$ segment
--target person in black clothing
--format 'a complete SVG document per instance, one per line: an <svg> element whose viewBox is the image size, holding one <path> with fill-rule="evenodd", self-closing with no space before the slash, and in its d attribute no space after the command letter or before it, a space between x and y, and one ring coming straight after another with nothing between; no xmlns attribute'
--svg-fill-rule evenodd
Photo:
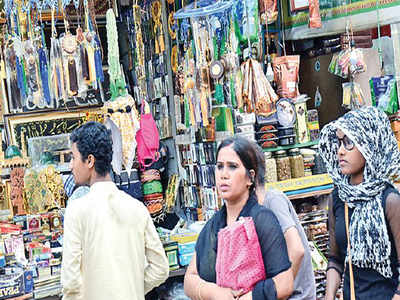
<svg viewBox="0 0 400 300"><path fill-rule="evenodd" d="M217 161L215 174L216 178L216 184L219 194L225 202L223 206L206 224L199 236L196 246L196 252L185 274L184 285L185 292L191 299L202 300L212 300L239 299L244 300L253 299L257 300L266 299L286 299L293 292L293 276L284 237L278 221L272 211L258 204L255 192L255 180L259 171L255 149L251 141L238 137L233 137L223 141L217 150ZM260 245L266 273L266 280L259 281L249 293L241 295L240 291L233 291L216 285L216 264L218 231L242 217L252 216L254 222Z"/></svg>
<svg viewBox="0 0 400 300"><path fill-rule="evenodd" d="M374 299L385 300L400 300L399 272L400 267L398 254L400 250L400 195L391 183L392 176L398 173L400 165L400 153L387 116L382 112L373 107L365 107L359 110L351 111L323 128L319 145L321 156L326 164L328 172L334 182L335 187L329 205L329 220L330 252L327 273L326 300L333 300L340 285L341 279L344 274L343 293L344 300L352 300L351 273L354 277L354 285L355 299L360 300ZM348 229L346 229L345 212L348 208Z"/></svg>

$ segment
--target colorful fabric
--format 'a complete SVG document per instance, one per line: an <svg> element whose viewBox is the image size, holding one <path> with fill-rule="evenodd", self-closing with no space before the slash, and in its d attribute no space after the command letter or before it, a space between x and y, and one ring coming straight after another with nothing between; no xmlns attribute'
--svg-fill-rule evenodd
<svg viewBox="0 0 400 300"><path fill-rule="evenodd" d="M391 129L388 118L384 113L373 107L364 107L359 110L351 111L335 121L322 128L319 146L320 154L326 165L329 174L338 188L339 197L343 202L347 202L350 207L355 209L350 222L350 240L353 264L361 268L373 268L385 277L389 279L392 275L389 258L391 249L382 203L383 192L387 183L391 183L391 178L399 172L400 160L400 154L395 137ZM341 174L337 153L339 148L339 143L336 133L337 129L342 130L345 135L353 141L366 160L363 176L363 183L354 186L349 183L350 176Z"/></svg>
<svg viewBox="0 0 400 300"><path fill-rule="evenodd" d="M146 195L160 193L163 191L161 182L156 180L152 180L154 181L144 183L143 186L143 194Z"/></svg>

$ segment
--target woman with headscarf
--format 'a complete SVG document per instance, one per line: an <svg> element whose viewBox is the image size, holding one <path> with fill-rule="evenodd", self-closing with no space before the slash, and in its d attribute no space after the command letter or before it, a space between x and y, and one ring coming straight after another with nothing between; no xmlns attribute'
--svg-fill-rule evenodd
<svg viewBox="0 0 400 300"><path fill-rule="evenodd" d="M396 175L400 166L400 153L387 116L382 112L373 107L365 107L359 110L349 112L342 117L324 127L322 131L319 147L321 156L324 160L329 174L333 179L335 186L329 206L329 219L330 253L327 273L326 300L334 300L344 272L343 294L344 300L355 299L364 300L368 299L391 300L400 299L399 273L400 269L399 259L400 245L400 195L391 183L391 179ZM353 276L354 280L349 279Z"/></svg>

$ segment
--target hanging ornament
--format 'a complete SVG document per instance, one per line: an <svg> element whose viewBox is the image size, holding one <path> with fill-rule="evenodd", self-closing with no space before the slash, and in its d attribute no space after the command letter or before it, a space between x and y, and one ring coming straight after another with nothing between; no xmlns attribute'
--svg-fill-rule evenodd
<svg viewBox="0 0 400 300"><path fill-rule="evenodd" d="M272 83L274 80L274 74L271 62L271 58L269 54L267 57L267 66L266 77L268 81L272 84Z"/></svg>
<svg viewBox="0 0 400 300"><path fill-rule="evenodd" d="M174 11L172 11L169 13L168 20L168 29L171 39L174 40L176 39L176 32L177 22L174 18Z"/></svg>
<svg viewBox="0 0 400 300"><path fill-rule="evenodd" d="M315 94L315 107L320 107L320 106L322 102L322 97L319 91L319 86L317 86Z"/></svg>
<svg viewBox="0 0 400 300"><path fill-rule="evenodd" d="M154 23L154 27L153 27L155 39L155 54L159 54L165 51L165 48L163 30L161 20L161 3L159 0L155 0L157 1L152 2L151 7L152 18Z"/></svg>

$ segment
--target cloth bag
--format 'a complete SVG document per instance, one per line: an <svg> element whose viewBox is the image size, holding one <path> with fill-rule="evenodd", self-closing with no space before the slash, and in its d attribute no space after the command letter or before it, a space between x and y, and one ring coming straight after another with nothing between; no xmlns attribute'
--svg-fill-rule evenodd
<svg viewBox="0 0 400 300"><path fill-rule="evenodd" d="M133 181L128 179L126 182L123 182L121 176L116 174L115 175L115 181L117 186L119 190L121 190L125 192L134 198L140 201L143 201L143 191L142 184L139 180Z"/></svg>
<svg viewBox="0 0 400 300"><path fill-rule="evenodd" d="M230 288L237 291L243 289L244 293L250 292L258 281L267 279L260 246L254 223L252 217L241 217L238 221L220 230L218 234L218 245L216 263L216 277L218 286Z"/></svg>
<svg viewBox="0 0 400 300"><path fill-rule="evenodd" d="M143 101L141 107L140 128L136 134L137 150L137 158L139 163L142 170L146 167L150 166L153 163L158 160L159 138L159 133L155 122L151 113L145 113L144 111L145 101Z"/></svg>

